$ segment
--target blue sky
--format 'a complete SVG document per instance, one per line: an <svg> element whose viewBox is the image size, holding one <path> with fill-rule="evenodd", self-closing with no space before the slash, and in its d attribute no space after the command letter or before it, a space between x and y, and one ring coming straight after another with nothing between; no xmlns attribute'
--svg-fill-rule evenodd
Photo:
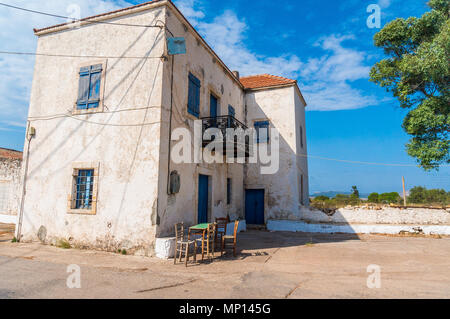
<svg viewBox="0 0 450 319"><path fill-rule="evenodd" d="M352 185L357 185L362 193L373 192L401 191L401 177L405 176L409 187L419 185L450 190L450 167L443 168L438 172L427 173L414 166L416 162L405 153L405 144L409 138L401 128L402 120L406 113L390 95L367 80L370 67L384 55L373 46L373 35L379 30L368 28L366 22L369 15L366 11L368 4L379 4L382 14L382 25L397 17L421 16L428 8L425 0L409 0L406 6L403 0L361 0L329 1L305 0L300 1L284 0L277 1L269 0L250 1L236 0L218 1L196 0L177 0L176 4L231 69L240 71L242 75L268 73L298 79L300 88L308 102L307 125L308 151L314 157L309 160L310 192L335 190L339 191L350 190ZM22 150L27 109L33 71L33 57L0 56L0 67L3 71L0 80L0 146ZM41 27L61 22L61 20L0 7L0 50L33 52L36 44L32 31L32 27ZM82 16L88 16L139 3L144 1L72 0L52 0L42 1L10 0L6 3L62 15L70 15L73 4L79 4ZM399 167L345 163L314 158L320 157L356 161L406 165Z"/></svg>

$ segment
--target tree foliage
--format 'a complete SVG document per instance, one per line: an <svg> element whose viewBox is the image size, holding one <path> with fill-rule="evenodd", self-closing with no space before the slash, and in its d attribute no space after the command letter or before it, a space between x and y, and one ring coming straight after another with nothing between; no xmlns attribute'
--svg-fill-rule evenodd
<svg viewBox="0 0 450 319"><path fill-rule="evenodd" d="M382 48L387 57L373 66L370 75L370 80L384 88L400 101L400 106L411 110L404 119L403 128L412 137L406 147L408 154L417 159L420 166L426 170L438 169L441 164L450 163L450 143L449 139L450 123L450 21L449 17L450 1L446 0L431 0L428 4L432 9L419 18L411 17L407 19L399 18L389 23L375 35L374 40L377 47Z"/></svg>
<svg viewBox="0 0 450 319"><path fill-rule="evenodd" d="M450 192L446 192L445 190L441 189L431 189L429 190L424 187L417 186L410 190L410 194L408 197L408 202L415 204L441 204L446 205L450 203Z"/></svg>

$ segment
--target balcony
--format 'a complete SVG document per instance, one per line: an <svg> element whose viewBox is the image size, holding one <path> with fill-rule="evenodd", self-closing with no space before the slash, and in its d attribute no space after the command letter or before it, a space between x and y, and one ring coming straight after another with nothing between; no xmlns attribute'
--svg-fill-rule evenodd
<svg viewBox="0 0 450 319"><path fill-rule="evenodd" d="M222 116L202 118L202 125L203 147L205 147L209 144L215 141L215 138L209 139L205 139L205 133L208 129L215 128L220 130L222 134L223 138L223 148L224 156L227 152L227 150L234 150L235 157L237 157L238 151L244 151L246 159L250 156L250 149L249 145L250 137L246 135L244 138L245 142L241 144L237 135L235 135L231 138L227 138L227 129L241 129L246 132L247 126L232 116L228 115L226 116Z"/></svg>

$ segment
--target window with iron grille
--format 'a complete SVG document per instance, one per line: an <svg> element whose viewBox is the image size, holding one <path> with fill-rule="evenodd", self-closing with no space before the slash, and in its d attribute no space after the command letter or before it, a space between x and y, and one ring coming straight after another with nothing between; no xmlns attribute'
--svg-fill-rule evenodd
<svg viewBox="0 0 450 319"><path fill-rule="evenodd" d="M94 169L80 169L75 177L76 188L75 189L76 192L74 209L90 210L92 207L93 194L94 180Z"/></svg>
<svg viewBox="0 0 450 319"><path fill-rule="evenodd" d="M257 139L257 143L268 143L269 141L269 121L256 121L254 124L254 125L256 132Z"/></svg>
<svg viewBox="0 0 450 319"><path fill-rule="evenodd" d="M82 110L87 110L91 109L98 108L100 104L100 99L101 81L103 68L102 64L96 64L96 65L81 67L79 74L79 85L77 105L77 109Z"/></svg>
<svg viewBox="0 0 450 319"><path fill-rule="evenodd" d="M200 92L201 84L200 80L195 77L192 73L189 73L188 99L188 113L198 118L200 115Z"/></svg>

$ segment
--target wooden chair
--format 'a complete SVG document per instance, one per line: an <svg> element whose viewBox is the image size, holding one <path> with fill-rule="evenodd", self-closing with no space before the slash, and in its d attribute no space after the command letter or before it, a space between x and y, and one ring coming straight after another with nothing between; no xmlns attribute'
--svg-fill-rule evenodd
<svg viewBox="0 0 450 319"><path fill-rule="evenodd" d="M219 246L217 247L220 249L222 241L222 237L226 235L227 231L227 224L229 223L229 219L228 217L226 218L216 218L216 225L215 244Z"/></svg>
<svg viewBox="0 0 450 319"><path fill-rule="evenodd" d="M206 232L204 237L197 239L201 243L202 247L202 260L204 260L204 248L206 244L206 253L208 258L210 258L210 254L212 251L212 256L214 259L215 249L215 243L214 245L216 230L216 225L215 223L213 224L209 224Z"/></svg>
<svg viewBox="0 0 450 319"><path fill-rule="evenodd" d="M237 234L239 224L239 220L236 220L235 223L234 227L234 231L233 235L226 235L222 237L222 243L221 252L221 257L223 254L224 249L231 248L233 248L233 255L236 256L236 252Z"/></svg>
<svg viewBox="0 0 450 319"><path fill-rule="evenodd" d="M176 265L178 257L181 264L182 260L182 256L184 252L185 258L185 266L187 267L188 262L189 260L190 254L193 254L194 259L194 263L196 262L197 246L197 242L194 240L188 240L185 238L185 234L184 223L179 223L175 225L176 246L174 260L174 265L175 263ZM189 249L192 244L194 247L193 253L190 252ZM177 258L177 253L179 253L179 255Z"/></svg>

